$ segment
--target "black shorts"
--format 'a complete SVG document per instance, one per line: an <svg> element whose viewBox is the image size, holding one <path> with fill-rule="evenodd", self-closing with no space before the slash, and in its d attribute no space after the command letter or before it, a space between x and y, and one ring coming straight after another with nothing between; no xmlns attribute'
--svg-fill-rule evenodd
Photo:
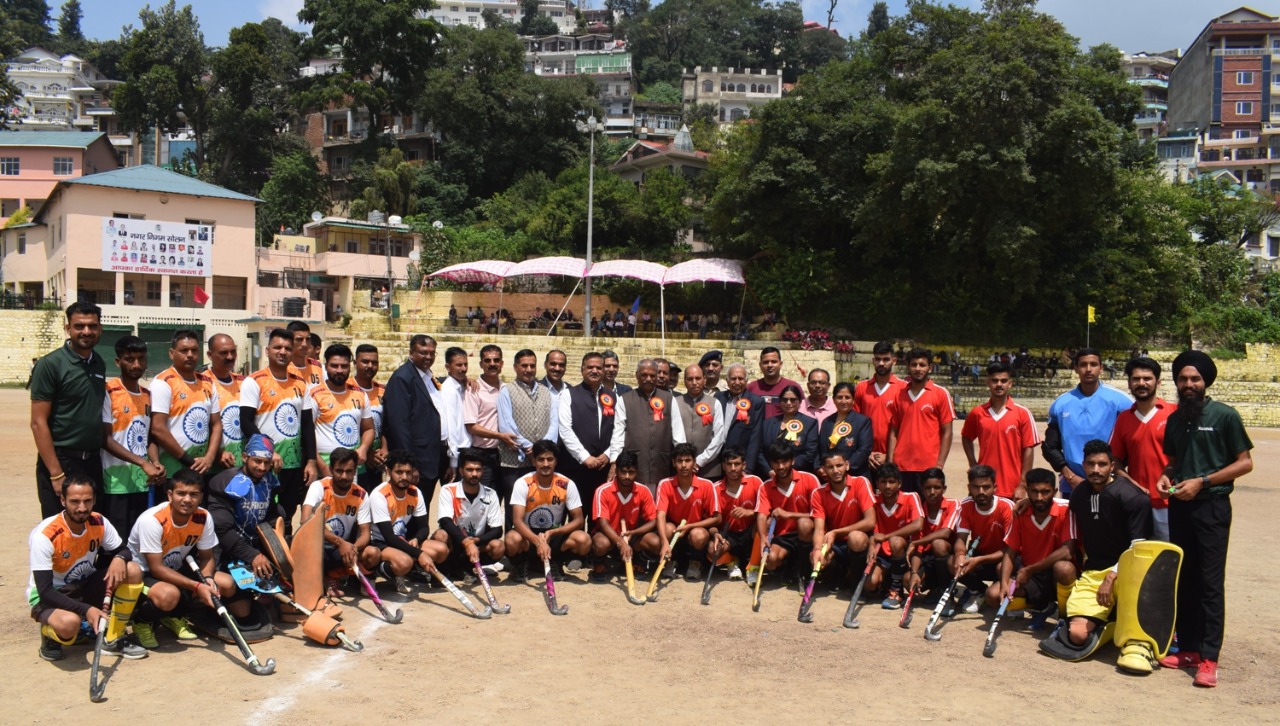
<svg viewBox="0 0 1280 726"><path fill-rule="evenodd" d="M1025 598L1031 608L1038 610L1044 608L1052 602L1057 602L1057 591L1051 568L1036 573L1030 577L1023 587Z"/></svg>
<svg viewBox="0 0 1280 726"><path fill-rule="evenodd" d="M737 532L721 530L720 534L728 541L729 552L738 559L740 565L745 566L750 559L756 531L755 527L750 527Z"/></svg>
<svg viewBox="0 0 1280 726"><path fill-rule="evenodd" d="M97 569L94 573L83 579L71 583L67 583L56 589L61 593L79 602L95 607L101 608L106 594L105 582L106 566ZM57 608L43 603L38 602L31 606L31 618L43 624L45 618Z"/></svg>
<svg viewBox="0 0 1280 726"><path fill-rule="evenodd" d="M800 550L801 544L799 538L798 531L785 534L776 534L772 540L772 545L781 547L786 550L788 554L793 554Z"/></svg>
<svg viewBox="0 0 1280 726"><path fill-rule="evenodd" d="M470 572L473 568L471 561L467 558L465 548L451 540L446 543L449 549L444 563L446 567L463 572ZM486 543L476 543L479 550L481 565L494 564L494 560L486 555L485 550Z"/></svg>
<svg viewBox="0 0 1280 726"><path fill-rule="evenodd" d="M342 573L341 576L344 577L351 574L350 570L342 558L337 548L329 545L326 543L323 549L322 571L325 577L329 577L333 574Z"/></svg>
<svg viewBox="0 0 1280 726"><path fill-rule="evenodd" d="M563 552L563 546L570 534L561 533L552 535L548 538L548 545L551 551L551 559L556 562L560 559ZM535 529L531 530L536 534L540 534L546 530L539 530ZM531 553L535 551L534 544L530 542ZM578 555L571 555L575 557Z"/></svg>
<svg viewBox="0 0 1280 726"><path fill-rule="evenodd" d="M970 588L984 587L986 583L997 582L1000 578L999 564L995 562L987 562L966 574L960 581Z"/></svg>

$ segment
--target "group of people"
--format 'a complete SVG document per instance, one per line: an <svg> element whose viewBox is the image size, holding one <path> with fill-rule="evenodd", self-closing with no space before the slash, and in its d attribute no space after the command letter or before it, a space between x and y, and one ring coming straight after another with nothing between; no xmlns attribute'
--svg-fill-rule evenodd
<svg viewBox="0 0 1280 726"><path fill-rule="evenodd" d="M1252 470L1251 443L1235 410L1206 396L1217 370L1207 354L1187 350L1172 364L1178 402L1159 399L1160 364L1136 357L1125 368L1130 395L1101 383L1102 354L1081 348L1072 363L1080 382L1052 405L1043 441L1030 412L1012 399L1011 364L996 360L985 369L990 398L966 414L959 436L968 464L965 498L948 498L945 471L956 417L949 392L932 380L933 353L917 347L904 354L907 379L897 378L892 343L874 345L872 378L833 385L827 370L801 371L805 384L784 377L781 350L761 348L758 379L714 349L686 367L660 357L638 361L632 385L620 380L620 358L608 350L581 357L579 383L568 382L566 353L518 350L511 360L514 377L504 381L505 353L495 344L480 348L476 376L467 350L449 346L437 377L437 343L427 334L411 337L407 360L381 384L376 346L321 345L304 322L270 332L264 368L246 377L235 374L236 342L221 333L207 339L208 370L198 371L200 336L184 329L173 334L169 367L144 387L146 343L127 335L115 345L120 377L109 380L95 348L101 331L99 309L78 302L67 309L67 343L38 361L30 383L42 522L31 532L31 607L43 635L41 655L52 660L98 617L103 594L136 585L144 590L133 613L133 642L119 633L108 649L131 658L146 655L160 622L181 638L194 637L181 615L221 594L236 615L247 618L252 600L224 572L231 562L267 577L274 566L257 529L282 519L286 530L324 512L327 590L337 594L355 569L402 589L419 573L463 576L473 567L525 579L531 562L587 570L590 582L608 582L623 561L696 580L707 566L751 582L770 571L794 579L819 568L831 589L850 586L866 572L866 593L888 608L940 599L952 578L962 584L945 606L953 613L1012 600L1033 613L1033 623L1059 622L1044 651L1069 660L1090 655L1107 635L1121 647L1120 667L1146 673L1156 665L1197 669L1196 685L1214 686L1223 631L1225 566L1234 480ZM1172 609L1169 573L1124 565L1127 552L1161 540L1181 558L1176 627L1179 651L1168 653L1172 634L1125 616L1139 599ZM201 572L181 567L194 550ZM1037 447L1050 468L1034 466Z"/></svg>

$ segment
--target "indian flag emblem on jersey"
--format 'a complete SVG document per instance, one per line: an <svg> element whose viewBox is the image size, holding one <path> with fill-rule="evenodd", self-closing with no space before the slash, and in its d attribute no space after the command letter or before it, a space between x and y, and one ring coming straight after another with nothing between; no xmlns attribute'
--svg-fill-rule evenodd
<svg viewBox="0 0 1280 726"><path fill-rule="evenodd" d="M541 531L550 529L556 526L556 514L551 508L544 506L539 506L527 514L526 519L528 526L537 531Z"/></svg>
<svg viewBox="0 0 1280 726"><path fill-rule="evenodd" d="M195 445L205 444L209 438L209 413L207 409L201 406L193 406L183 415L182 424L182 429L186 437Z"/></svg>
<svg viewBox="0 0 1280 726"><path fill-rule="evenodd" d="M274 424L276 428L283 436L292 438L298 435L300 428L300 417L298 409L295 404L286 402L281 404L276 410L274 414Z"/></svg>
<svg viewBox="0 0 1280 726"><path fill-rule="evenodd" d="M232 405L225 408L221 411L221 416L223 436L226 440L238 442L242 440L242 434L240 426L240 415L239 406Z"/></svg>
<svg viewBox="0 0 1280 726"><path fill-rule="evenodd" d="M359 445L360 437L360 423L358 418L350 412L342 412L336 419L333 426L335 439L341 446L352 449Z"/></svg>
<svg viewBox="0 0 1280 726"><path fill-rule="evenodd" d="M375 437L380 437L382 430L382 411L378 409L371 409L372 420Z"/></svg>
<svg viewBox="0 0 1280 726"><path fill-rule="evenodd" d="M326 525L330 528L337 537L341 538L345 538L346 532L345 524L343 518L339 517L331 517L326 521Z"/></svg>
<svg viewBox="0 0 1280 726"><path fill-rule="evenodd" d="M149 428L144 421L135 419L128 428L126 435L125 443L129 451L137 456L144 457L147 455L147 448L149 436Z"/></svg>

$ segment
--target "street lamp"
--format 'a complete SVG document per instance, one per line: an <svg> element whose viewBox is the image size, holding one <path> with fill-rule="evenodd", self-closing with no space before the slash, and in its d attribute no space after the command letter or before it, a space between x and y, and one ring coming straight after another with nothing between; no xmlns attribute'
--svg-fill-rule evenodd
<svg viewBox="0 0 1280 726"><path fill-rule="evenodd" d="M576 125L580 132L590 133L588 208L586 262L586 270L588 276L592 265L593 243L593 209L594 187L594 140L596 132L604 132L605 125L592 114L585 124L579 121ZM592 278L587 276L584 283L585 299L583 322L585 337L590 338L592 334L591 322Z"/></svg>

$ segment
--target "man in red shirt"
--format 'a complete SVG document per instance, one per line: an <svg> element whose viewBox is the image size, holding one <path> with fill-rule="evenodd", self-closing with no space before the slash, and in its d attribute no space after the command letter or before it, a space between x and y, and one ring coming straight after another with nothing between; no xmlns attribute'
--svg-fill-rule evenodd
<svg viewBox="0 0 1280 726"><path fill-rule="evenodd" d="M910 382L899 390L894 402L887 449L887 460L897 465L901 473L902 491L919 493L922 471L933 467L944 468L952 443L952 422L955 417L951 397L948 391L930 380L932 353L929 349L913 348L906 354Z"/></svg>
<svg viewBox="0 0 1280 726"><path fill-rule="evenodd" d="M813 550L812 559L816 562L820 556L824 568L835 559L841 567L835 572L835 584L851 573L853 562L864 562L875 525L875 499L868 478L848 476L848 463L840 451L832 450L825 455L822 462L822 472L828 483L820 487L811 499L811 511L814 523ZM820 555L824 545L827 549L825 556Z"/></svg>
<svg viewBox="0 0 1280 726"><path fill-rule="evenodd" d="M987 367L989 395L989 401L974 408L965 419L962 429L962 445L970 466L982 464L992 467L996 473L996 494L1017 501L1025 498L1025 475L1032 468L1035 448L1040 444L1039 434L1030 411L1013 401L1008 394L1012 384L1011 367L1008 363L996 362Z"/></svg>
<svg viewBox="0 0 1280 726"><path fill-rule="evenodd" d="M588 580L597 583L608 582L608 570L604 559L615 547L624 562L633 556L633 544L656 558L660 553L661 543L656 531L656 508L652 493L644 485L636 486L638 471L638 458L635 452L623 451L615 462L615 479L595 491L592 506L592 520L595 524L592 542L593 567ZM625 538L620 534L624 527L627 533Z"/></svg>
<svg viewBox="0 0 1280 726"><path fill-rule="evenodd" d="M1072 558L1072 546L1076 539L1074 520L1066 501L1055 499L1057 479L1051 470L1038 468L1027 473L1026 488L1030 506L1015 518L1005 545L999 587L995 593L988 591L987 602L994 607L1011 589L1016 597L1025 598L1026 602L1036 613L1033 627L1041 626L1051 609L1064 614L1067 599L1077 578L1077 570ZM1015 599L1009 607L1014 608Z"/></svg>
<svg viewBox="0 0 1280 726"><path fill-rule="evenodd" d="M774 474L760 489L756 502L757 530L761 542L766 542L769 518L774 518L777 523L766 561L761 563L768 572L779 568L790 554L800 551L801 543L811 543L813 539L812 498L820 484L814 474L793 470L794 447L784 441L774 441L766 451L766 458Z"/></svg>
<svg viewBox="0 0 1280 726"><path fill-rule="evenodd" d="M662 541L660 557L675 558L687 562L686 579L692 581L701 580L701 563L705 556L711 529L721 523L720 507L714 485L710 481L695 475L697 449L693 444L679 443L673 449L672 460L675 476L664 479L658 484L657 511L657 530ZM677 532L681 533L678 554L671 551L671 539ZM672 559L668 559L668 578L674 573L676 566Z"/></svg>
<svg viewBox="0 0 1280 726"><path fill-rule="evenodd" d="M873 432L873 447L868 462L872 469L878 468L886 459L889 431L892 418L893 405L899 390L907 384L892 373L895 359L892 343L881 341L874 345L872 355L874 374L872 378L858 382L855 388L855 410L871 419Z"/></svg>
<svg viewBox="0 0 1280 726"><path fill-rule="evenodd" d="M876 473L875 526L868 557L875 557L877 562L869 574L867 586L869 594L879 591L887 573L889 580L889 591L881 606L886 609L896 609L902 606L902 580L907 568L907 554L910 541L923 527L923 511L918 494L901 491L901 474L896 465L886 462Z"/></svg>
<svg viewBox="0 0 1280 726"><path fill-rule="evenodd" d="M723 523L717 529L714 546L716 558L728 551L734 558L729 571L729 580L741 580L743 576L742 567L747 565L751 560L756 529L756 505L759 489L764 484L757 476L746 473L746 458L744 452L736 447L728 447L722 451L721 460L724 477L716 486ZM749 572L750 585L754 585L755 572Z"/></svg>
<svg viewBox="0 0 1280 726"><path fill-rule="evenodd" d="M782 363L780 351L777 347L769 346L761 350L759 362L761 373L761 378L751 381L747 387L748 391L761 397L765 403L765 419L778 415L781 411L778 399L786 386L793 385L799 390L803 390L802 385L781 375Z"/></svg>
<svg viewBox="0 0 1280 726"><path fill-rule="evenodd" d="M1013 503L995 495L995 471L987 465L976 465L968 470L968 497L961 501L953 555L954 571L968 590L960 596L957 608L969 613L978 612L978 601L968 601L974 593L985 590L988 602L999 602L1000 568L1008 536L1011 532L1014 515ZM967 543L971 536L982 538L972 559L966 556Z"/></svg>
<svg viewBox="0 0 1280 726"><path fill-rule="evenodd" d="M1169 542L1168 511L1169 501L1159 490L1158 483L1169 463L1163 445L1167 421L1171 413L1176 410L1176 405L1160 398L1157 394L1161 372L1160 363L1146 357L1131 359L1125 367L1130 392L1136 401L1131 408L1119 414L1109 442L1118 467L1118 473L1130 479L1150 494L1153 519L1153 539Z"/></svg>
<svg viewBox="0 0 1280 726"><path fill-rule="evenodd" d="M942 590L951 577L951 564L952 542L959 518L959 501L945 496L947 486L944 471L935 467L925 471L922 477L922 496L924 503L924 518L919 537L914 540L909 563L910 571L904 583L907 593L917 588L930 591L932 600L936 601L935 593L939 598Z"/></svg>

